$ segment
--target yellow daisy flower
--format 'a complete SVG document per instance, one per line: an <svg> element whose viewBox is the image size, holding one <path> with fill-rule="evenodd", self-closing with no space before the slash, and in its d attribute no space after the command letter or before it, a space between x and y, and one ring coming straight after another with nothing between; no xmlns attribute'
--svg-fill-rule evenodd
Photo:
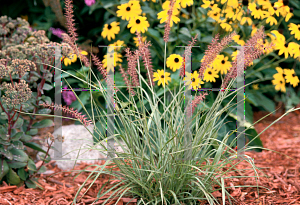
<svg viewBox="0 0 300 205"><path fill-rule="evenodd" d="M113 43L114 44L109 44L109 46L113 47L115 51L119 51L122 47L120 47L124 45L124 41L119 40Z"/></svg>
<svg viewBox="0 0 300 205"><path fill-rule="evenodd" d="M209 12L208 10L207 16L215 20L215 21L219 22L220 20L221 15L219 11L210 10Z"/></svg>
<svg viewBox="0 0 300 205"><path fill-rule="evenodd" d="M220 25L225 31L230 32L233 30L231 24L232 24L232 20L230 24L230 20L228 23L226 19L223 20L220 20Z"/></svg>
<svg viewBox="0 0 300 205"><path fill-rule="evenodd" d="M291 23L288 25L290 32L291 30L290 34L295 36L295 39L300 40L300 23L299 25L293 24L295 23Z"/></svg>
<svg viewBox="0 0 300 205"><path fill-rule="evenodd" d="M120 30L119 24L121 23L118 22L113 22L109 24L105 24L104 27L103 31L102 31L101 35L103 38L107 38L109 42L111 39L115 39L115 34L118 34Z"/></svg>
<svg viewBox="0 0 300 205"><path fill-rule="evenodd" d="M230 69L232 66L231 62L228 61L228 57L223 55L218 55L214 61L213 63L213 67L218 73L220 70L221 74L227 74L227 73Z"/></svg>
<svg viewBox="0 0 300 205"><path fill-rule="evenodd" d="M121 5L117 7L118 9L117 13L116 11L118 17L121 17L122 20L126 20L129 21L130 19L135 17L141 15L142 11L141 7L139 3L139 1L134 1L134 0L132 1L128 1L130 2Z"/></svg>
<svg viewBox="0 0 300 205"><path fill-rule="evenodd" d="M157 18L160 19L160 24L165 23L169 20L168 10L169 10L170 1L167 1L163 3L162 8L163 6L163 11L162 11L157 14ZM173 25L173 21L176 25L180 20L179 16L178 18L179 13L180 5L179 6L180 1L176 1L174 7L173 5L173 9L170 23L170 27L174 26Z"/></svg>
<svg viewBox="0 0 300 205"><path fill-rule="evenodd" d="M287 83L289 83L295 87L298 85L299 81L298 75L297 77L295 74L295 73L294 69L284 69L285 78Z"/></svg>
<svg viewBox="0 0 300 205"><path fill-rule="evenodd" d="M181 68L183 62L183 58L179 55L177 54L174 54L170 55L167 59L167 67L168 67L174 72L179 69L180 69L180 66Z"/></svg>
<svg viewBox="0 0 300 205"><path fill-rule="evenodd" d="M114 67L120 64L117 62L122 62L122 55L116 52L115 51L113 55L112 53L108 55L110 56L109 57L112 58L113 58L114 62ZM104 55L104 58L102 62L103 66L103 68L107 68L108 61L108 56L106 55ZM109 66L108 71L109 73L113 67L111 69Z"/></svg>
<svg viewBox="0 0 300 205"><path fill-rule="evenodd" d="M204 83L199 77L199 73L196 71L195 70L193 74L186 72L187 80L185 76L184 78L184 81L186 81L186 85L189 85L188 89L189 89L193 88L195 91L199 89L200 87L201 89L201 84L205 84Z"/></svg>
<svg viewBox="0 0 300 205"><path fill-rule="evenodd" d="M276 18L275 18L271 15L268 13L265 15L267 16L266 23L272 25L270 26L277 25L277 21Z"/></svg>
<svg viewBox="0 0 300 205"><path fill-rule="evenodd" d="M274 74L273 77L274 79L272 80L272 84L275 85L275 90L279 91L281 90L282 92L286 92L285 81L284 77L283 77L282 73L276 73L278 74ZM281 67L280 69L282 70ZM277 68L276 69L277 71Z"/></svg>
<svg viewBox="0 0 300 205"><path fill-rule="evenodd" d="M218 71L217 70L210 67L208 67L205 71L204 76L204 80L207 82L216 82L216 79L214 79L220 77L217 75Z"/></svg>
<svg viewBox="0 0 300 205"><path fill-rule="evenodd" d="M66 56L64 59L64 65L67 66L72 64L70 63L75 63L77 60L77 55L75 54L70 53L67 58ZM83 55L87 55L88 53L85 51L84 51L79 52Z"/></svg>
<svg viewBox="0 0 300 205"><path fill-rule="evenodd" d="M203 0L203 4L200 6L205 9L210 8L212 8L215 4L214 5L214 0L209 1L211 0Z"/></svg>
<svg viewBox="0 0 300 205"><path fill-rule="evenodd" d="M244 25L246 23L250 26L251 26L253 22L251 18L249 17L242 17L242 18L240 22L241 25Z"/></svg>
<svg viewBox="0 0 300 205"><path fill-rule="evenodd" d="M240 40L240 35L235 35L232 39L238 44L242 46L246 45L245 44L245 41L244 40Z"/></svg>
<svg viewBox="0 0 300 205"><path fill-rule="evenodd" d="M181 6L183 8L187 8L185 7L189 6L193 5L193 0L180 0Z"/></svg>
<svg viewBox="0 0 300 205"><path fill-rule="evenodd" d="M254 90L259 90L259 84L253 84L252 87Z"/></svg>
<svg viewBox="0 0 300 205"><path fill-rule="evenodd" d="M289 56L289 54L292 56L292 54L290 54L292 52L291 49L291 48L288 43L287 44L285 40L283 41L276 41L275 44L276 44L275 46L275 50L279 50L278 56L279 54L279 56L283 54L284 54L285 58L288 58Z"/></svg>
<svg viewBox="0 0 300 205"><path fill-rule="evenodd" d="M131 18L128 25L127 26L129 29L130 27L130 31L133 35L134 34L137 32L141 33L139 32L145 33L145 31L147 31L149 26L150 26L148 21L146 17L138 16L134 18Z"/></svg>
<svg viewBox="0 0 300 205"><path fill-rule="evenodd" d="M171 81L170 73L166 72L164 74L164 70L157 70L157 72L155 72L153 76L154 76L153 82L154 81L158 81L158 86L160 86L162 84L164 88L166 83L168 86L168 81Z"/></svg>
<svg viewBox="0 0 300 205"><path fill-rule="evenodd" d="M294 42L290 42L289 45L289 49L290 55L294 57L295 59L299 57L300 57L300 45Z"/></svg>

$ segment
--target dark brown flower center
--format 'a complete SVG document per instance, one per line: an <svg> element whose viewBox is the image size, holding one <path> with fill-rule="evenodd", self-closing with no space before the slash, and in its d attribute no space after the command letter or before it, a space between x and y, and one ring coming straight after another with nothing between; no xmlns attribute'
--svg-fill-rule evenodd
<svg viewBox="0 0 300 205"><path fill-rule="evenodd" d="M248 6L249 1L247 0L243 0L242 3L244 6Z"/></svg>
<svg viewBox="0 0 300 205"><path fill-rule="evenodd" d="M210 71L208 71L208 74L211 75L213 73Z"/></svg>
<svg viewBox="0 0 300 205"><path fill-rule="evenodd" d="M289 0L283 0L283 5L286 6L289 4Z"/></svg>
<svg viewBox="0 0 300 205"><path fill-rule="evenodd" d="M136 21L136 24L140 24L140 20L138 18Z"/></svg>
<svg viewBox="0 0 300 205"><path fill-rule="evenodd" d="M161 75L161 78L164 78L164 75Z"/></svg>
<svg viewBox="0 0 300 205"><path fill-rule="evenodd" d="M222 60L221 63L224 64L225 64L225 60Z"/></svg>
<svg viewBox="0 0 300 205"><path fill-rule="evenodd" d="M283 81L280 81L280 84L283 84Z"/></svg>
<svg viewBox="0 0 300 205"><path fill-rule="evenodd" d="M128 6L126 9L126 11L130 11L132 9Z"/></svg>
<svg viewBox="0 0 300 205"><path fill-rule="evenodd" d="M294 9L295 8L290 7L290 13L293 13Z"/></svg>
<svg viewBox="0 0 300 205"><path fill-rule="evenodd" d="M259 6L256 6L256 10L259 10Z"/></svg>
<svg viewBox="0 0 300 205"><path fill-rule="evenodd" d="M288 46L287 42L284 46L287 48Z"/></svg>
<svg viewBox="0 0 300 205"><path fill-rule="evenodd" d="M180 61L178 60L180 59L176 58L173 60L177 63Z"/></svg>
<svg viewBox="0 0 300 205"><path fill-rule="evenodd" d="M195 82L195 78L192 78L192 82Z"/></svg>
<svg viewBox="0 0 300 205"><path fill-rule="evenodd" d="M112 27L111 25L108 25L107 29L108 28L109 31Z"/></svg>
<svg viewBox="0 0 300 205"><path fill-rule="evenodd" d="M293 72L292 77L295 77L295 74Z"/></svg>
<svg viewBox="0 0 300 205"><path fill-rule="evenodd" d="M210 6L213 6L214 4L215 3L211 2Z"/></svg>
<svg viewBox="0 0 300 205"><path fill-rule="evenodd" d="M214 13L214 16L217 16L218 14L219 13Z"/></svg>

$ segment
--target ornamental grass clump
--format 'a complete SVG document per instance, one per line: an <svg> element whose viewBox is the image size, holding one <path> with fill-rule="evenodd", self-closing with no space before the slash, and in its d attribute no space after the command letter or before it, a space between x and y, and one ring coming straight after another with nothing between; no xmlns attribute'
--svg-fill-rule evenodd
<svg viewBox="0 0 300 205"><path fill-rule="evenodd" d="M109 140L114 138L124 152L115 152L115 158L109 158L103 166L96 165L87 180L91 178L96 181L100 174L109 174L117 179L106 189L104 188L106 184L101 187L98 193L99 200L104 195L111 194L102 204L106 204L112 199L124 197L136 198L139 204L195 204L202 200L207 200L209 204L219 203L212 193L221 189L223 201L227 195L230 204L234 199L224 185L227 173L236 171L236 167L242 160L236 158L238 153L235 151L236 139L228 143L229 137L236 133L232 130L228 130L222 140L218 140L218 132L224 126L225 118L229 115L235 113L235 107L231 103L235 98L238 91L245 88L239 88L236 92L229 91L233 86L236 77L232 76L226 89L220 92L209 110L203 106L198 107L209 93L196 91L194 99L189 103L185 99L186 83L180 82L179 91L171 90L166 86L170 97L166 102L158 96L153 87L140 73L140 58L135 58L134 67L132 58L128 58L128 67L130 74L134 71L138 78L138 86L132 88L139 101L136 101L131 91L128 98L121 90L115 95L114 116L119 120L114 122L114 134L110 136L101 136L101 139ZM97 121L105 122L107 115L105 108L100 110L96 106L93 118ZM111 102L110 96L103 90L104 85L99 80L99 89L107 102ZM97 143L104 148L98 150L103 153L109 151L109 156L114 157L101 140ZM244 156L246 161L255 168L251 158ZM85 184L84 182L78 191L74 201L78 200L78 196ZM232 35L228 35L222 42L230 42ZM220 104L227 98L231 99L224 107ZM145 107L144 101L149 102L150 108ZM122 101L118 95L123 96L127 101ZM125 82L129 85L128 78L124 78ZM195 44L195 38L189 44ZM99 135L103 135L98 129ZM244 170L238 170L239 174ZM255 46L254 50L260 48ZM223 47L228 46L224 43ZM110 75L105 77L109 79Z"/></svg>

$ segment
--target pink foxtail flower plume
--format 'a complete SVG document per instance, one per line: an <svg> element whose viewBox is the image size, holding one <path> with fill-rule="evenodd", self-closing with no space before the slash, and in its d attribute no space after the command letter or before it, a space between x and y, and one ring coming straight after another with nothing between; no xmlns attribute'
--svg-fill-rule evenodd
<svg viewBox="0 0 300 205"><path fill-rule="evenodd" d="M188 44L187 48L184 53L183 58L184 60L180 69L180 76L183 78L185 75L185 62L189 60L191 54L191 50L192 48L195 44L196 43L198 34L196 34L195 37L192 38L192 41L189 41L189 46Z"/></svg>
<svg viewBox="0 0 300 205"><path fill-rule="evenodd" d="M203 58L203 61L200 68L199 75L200 78L203 79L205 70L210 66L220 52L233 40L232 37L236 35L236 34L235 30L234 32L225 37L219 43L219 34L218 34L212 39L212 43L208 46L208 48L205 52L205 54Z"/></svg>
<svg viewBox="0 0 300 205"><path fill-rule="evenodd" d="M77 29L75 27L73 11L73 3L72 5L73 0L65 0L65 13L67 29L69 34L62 34L63 42L64 42L68 43L79 58L83 61L85 66L88 67L89 67L89 62L88 58L84 55L79 52L81 52L81 48L77 49L76 44L77 39L78 35L76 32Z"/></svg>
<svg viewBox="0 0 300 205"><path fill-rule="evenodd" d="M199 103L205 99L206 95L208 95L208 93L204 92L206 93L200 93L199 96L195 96L194 100L192 100L191 105L192 103L191 107L188 107L187 109L188 114L191 108L192 110L192 114L193 114L196 108L199 104Z"/></svg>
<svg viewBox="0 0 300 205"><path fill-rule="evenodd" d="M153 80L153 76L154 74L152 62L151 55L150 51L148 47L151 45L150 42L143 42L142 39L141 34L137 32L136 34L139 42L139 47L138 52L141 57L142 55L143 62L146 69L147 70L148 84L153 86L155 85ZM149 74L148 72L149 70Z"/></svg>
<svg viewBox="0 0 300 205"><path fill-rule="evenodd" d="M232 65L222 84L222 88L226 88L230 80L236 78L236 77L241 75L244 71L254 60L259 58L260 56L264 54L265 50L264 49L268 50L271 49L274 44L272 43L266 47L264 47L263 43L263 39L267 36L264 32L264 28L262 27L258 29L256 33L245 43L244 48L244 57L242 60L242 52L239 52L235 60L236 61L233 61ZM240 61L241 61L244 60L244 67L240 68L239 67Z"/></svg>
<svg viewBox="0 0 300 205"><path fill-rule="evenodd" d="M129 92L130 93L134 96L135 96L135 93L133 89L132 90L132 85L128 79L127 73L126 73L121 65L120 64L119 69L121 73L125 83L127 87L127 89Z"/></svg>
<svg viewBox="0 0 300 205"><path fill-rule="evenodd" d="M80 113L76 110L73 109L75 108L69 108L68 106L64 106L55 104L52 102L51 104L45 103L39 105L41 105L45 107L45 108L49 108L54 110L57 109L61 110L66 114L68 114L72 116L73 117L74 117L79 120L86 126L87 126L93 122L91 120L87 120L85 116Z"/></svg>
<svg viewBox="0 0 300 205"><path fill-rule="evenodd" d="M133 86L139 86L138 73L137 75L136 68L138 57L138 52L136 51L134 52L130 51L130 48L126 48L125 50L126 52L125 56L127 57L128 65L128 73L131 77L132 78Z"/></svg>
<svg viewBox="0 0 300 205"><path fill-rule="evenodd" d="M164 37L163 38L165 42L168 42L169 38L170 29L171 29L170 25L173 11L173 6L174 8L175 2L177 0L170 0L169 9L167 13L168 15L168 19L165 25Z"/></svg>
<svg viewBox="0 0 300 205"><path fill-rule="evenodd" d="M65 0L65 12L66 22L68 30L68 32L71 38L71 42L72 41L74 45L78 39L77 40L78 34L76 32L77 29L75 27L73 11L73 0Z"/></svg>

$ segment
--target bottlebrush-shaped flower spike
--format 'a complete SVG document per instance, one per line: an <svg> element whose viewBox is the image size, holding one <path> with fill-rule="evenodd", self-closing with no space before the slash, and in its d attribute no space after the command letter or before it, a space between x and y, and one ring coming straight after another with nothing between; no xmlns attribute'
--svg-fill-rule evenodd
<svg viewBox="0 0 300 205"><path fill-rule="evenodd" d="M41 105L45 107L45 108L49 108L55 110L55 108L61 110L65 113L70 115L75 118L79 120L86 126L89 126L87 125L92 124L92 122L91 120L87 120L85 116L80 113L78 113L78 111L73 108L69 108L68 106L64 106L55 104L52 102L51 104L45 103L39 104Z"/></svg>

